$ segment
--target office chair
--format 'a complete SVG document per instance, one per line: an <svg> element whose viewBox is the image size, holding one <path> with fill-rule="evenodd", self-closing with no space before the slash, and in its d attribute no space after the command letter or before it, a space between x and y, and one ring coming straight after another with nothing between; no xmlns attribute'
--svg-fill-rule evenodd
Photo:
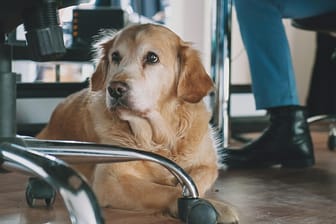
<svg viewBox="0 0 336 224"><path fill-rule="evenodd" d="M328 33L336 32L336 12L331 12L324 14L302 19L292 19L292 25L297 28L309 31ZM315 115L308 118L308 123L312 123L324 120L330 120L331 124L330 124L328 141L327 145L330 150L336 150L336 128L335 124L336 118L336 114L322 114L320 115ZM336 63L336 48L330 57Z"/></svg>
<svg viewBox="0 0 336 224"><path fill-rule="evenodd" d="M16 74L11 71L12 54L13 46L6 40L6 35L18 25L24 22L27 42L32 54L32 58L36 61L58 60L66 53L57 14L58 9L72 5L77 5L85 0L9 0L1 3L0 12L0 172L18 172L37 177L42 181L35 181L29 184L26 191L27 204L34 206L34 199L44 199L48 207L52 204L54 195L53 190L57 190L62 197L69 214L72 223L105 223L96 198L91 189L82 176L72 169L66 162L77 163L85 162L100 163L123 162L142 160L158 163L168 170L175 176L182 187L182 196L178 200L179 219L191 224L205 224L200 221L205 219L209 223L216 223L217 213L212 205L207 201L200 198L196 186L190 176L181 168L173 162L157 154L127 148L83 142L39 140L29 136L17 136L16 131ZM37 186L42 189L33 190Z"/></svg>

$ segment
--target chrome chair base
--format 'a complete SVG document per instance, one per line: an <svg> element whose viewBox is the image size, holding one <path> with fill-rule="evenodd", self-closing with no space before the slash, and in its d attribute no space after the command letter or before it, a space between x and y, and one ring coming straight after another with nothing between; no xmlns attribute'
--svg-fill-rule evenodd
<svg viewBox="0 0 336 224"><path fill-rule="evenodd" d="M65 163L55 157L35 151L16 142L22 141L19 139L14 139L14 141L8 141L8 139L1 141L0 147L0 168L7 171L14 171L38 177L42 179L55 189L62 197L69 214L72 223L91 223L96 224L104 223L104 220L96 198L90 187L82 177ZM78 203L79 200L82 203Z"/></svg>
<svg viewBox="0 0 336 224"><path fill-rule="evenodd" d="M66 163L67 162L75 164L87 162L96 163L105 163L124 162L140 160L148 161L156 163L169 170L176 178L183 189L181 197L178 201L180 218L185 221L187 216L191 220L197 220L197 218L190 218L198 216L200 212L208 217L209 223L217 221L217 213L214 207L208 202L200 198L198 192L197 188L191 177L180 167L172 161L159 155L149 152L115 146L82 142L68 141L58 141L40 140L25 136L19 136L13 139L8 138L0 140L0 168L6 171L16 171L25 174L36 176L47 182L53 189L60 193L68 210L70 217L72 223L88 223L92 224L104 222L96 197L89 186L83 178ZM196 202L206 206L197 206L198 209L193 209ZM186 223L200 224L204 224L193 221ZM31 198L28 198L28 203ZM81 203L76 202L81 201Z"/></svg>

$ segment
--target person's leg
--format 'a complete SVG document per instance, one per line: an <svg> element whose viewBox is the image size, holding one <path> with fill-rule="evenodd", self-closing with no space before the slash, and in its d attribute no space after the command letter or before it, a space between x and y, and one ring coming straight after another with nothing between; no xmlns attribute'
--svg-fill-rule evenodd
<svg viewBox="0 0 336 224"><path fill-rule="evenodd" d="M290 51L288 45L284 28L282 22L282 17L278 7L269 0L235 0L235 5L242 39L246 49L249 61L252 80L252 87L256 103L257 109L263 109L283 105L298 105L298 100L296 90L294 74L290 57Z"/></svg>
<svg viewBox="0 0 336 224"><path fill-rule="evenodd" d="M242 37L248 56L251 70L253 91L255 97L257 109L267 109L270 115L270 125L259 138L245 146L241 150L225 149L223 158L224 162L230 167L246 167L269 166L277 164L292 167L304 167L314 165L314 160L313 147L305 114L303 108L298 106L298 99L293 68L291 60L290 51L282 21L282 17L299 18L315 15L325 11L333 6L336 8L336 3L329 3L332 1L322 0L318 1L312 0L235 0L235 4Z"/></svg>
<svg viewBox="0 0 336 224"><path fill-rule="evenodd" d="M256 102L257 109L262 109L285 105L299 105L296 88L294 72L288 43L282 20L282 18L300 18L315 15L331 9L336 9L336 1L323 0L235 0L235 5L240 29L242 37L247 53L249 59L252 78L252 86Z"/></svg>

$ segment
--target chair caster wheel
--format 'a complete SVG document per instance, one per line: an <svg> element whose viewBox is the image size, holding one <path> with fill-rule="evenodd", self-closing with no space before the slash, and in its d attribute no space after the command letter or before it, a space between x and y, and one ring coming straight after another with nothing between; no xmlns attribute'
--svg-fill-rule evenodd
<svg viewBox="0 0 336 224"><path fill-rule="evenodd" d="M328 140L328 146L329 150L334 151L336 147L336 136L332 135L329 135Z"/></svg>
<svg viewBox="0 0 336 224"><path fill-rule="evenodd" d="M334 151L336 148L336 127L333 125L331 125L330 128L328 140L328 146L329 150Z"/></svg>
<svg viewBox="0 0 336 224"><path fill-rule="evenodd" d="M179 215L180 219L188 224L216 224L217 222L217 218L218 214L216 210L212 204L206 200L197 198L179 198L178 201L178 207Z"/></svg>
<svg viewBox="0 0 336 224"><path fill-rule="evenodd" d="M43 180L42 180L38 178L32 177L28 179L28 184L26 188L26 194L25 192L27 204L31 207L35 207L36 205L36 201L37 199L44 200L46 205L46 207L50 207L54 204L56 194L54 189L47 183Z"/></svg>

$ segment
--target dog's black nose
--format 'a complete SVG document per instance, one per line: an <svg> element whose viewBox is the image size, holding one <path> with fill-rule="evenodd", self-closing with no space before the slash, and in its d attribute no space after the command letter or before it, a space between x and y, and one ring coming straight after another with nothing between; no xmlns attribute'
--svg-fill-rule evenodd
<svg viewBox="0 0 336 224"><path fill-rule="evenodd" d="M111 82L110 85L107 90L108 90L109 95L113 98L117 98L115 99L122 97L127 92L129 88L127 84L123 82L115 81L113 82Z"/></svg>

